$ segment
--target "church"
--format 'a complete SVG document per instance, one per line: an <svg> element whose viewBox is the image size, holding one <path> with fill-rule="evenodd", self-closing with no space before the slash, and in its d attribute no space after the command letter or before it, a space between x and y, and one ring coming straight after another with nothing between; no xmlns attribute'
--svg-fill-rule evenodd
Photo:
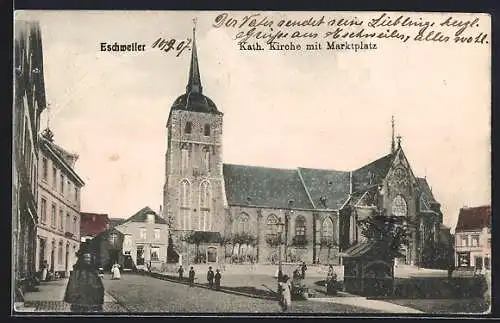
<svg viewBox="0 0 500 323"><path fill-rule="evenodd" d="M449 243L450 229L444 226L439 202L435 198L427 180L414 174L403 150L400 137L394 139L394 120L391 146L388 154L357 169L347 171L308 168L286 169L227 164L222 161L223 114L212 100L204 94L199 68L194 28L193 43L186 91L173 102L167 122L167 143L163 211L163 215L169 224L170 232L168 262L181 263L185 266L197 262L219 263L231 260L239 262L276 263L279 257L284 262L304 261L308 263L339 264L342 252L364 240L357 223L376 209L384 209L395 215L407 218L411 224L410 242L402 251L405 257L399 261L411 265L432 268L446 267L447 259L439 251Z"/></svg>

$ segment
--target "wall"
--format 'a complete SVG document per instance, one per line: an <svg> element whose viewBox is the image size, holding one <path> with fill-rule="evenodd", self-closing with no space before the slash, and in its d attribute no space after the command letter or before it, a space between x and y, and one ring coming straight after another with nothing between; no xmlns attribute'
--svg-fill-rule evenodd
<svg viewBox="0 0 500 323"><path fill-rule="evenodd" d="M248 215L250 219L249 226L249 233L253 235L257 238L258 244L255 251L258 256L258 263L271 263L273 259L278 260L279 250L278 246L274 247L269 245L266 241L266 234L268 231L268 217L273 214L285 224L285 213L289 214L288 236L286 250L287 257L285 257L285 244L282 245L282 261L305 261L312 264L315 260L314 256L319 257L322 263L335 263L338 258L338 247L330 250L330 260L327 259L328 251L320 246L321 225L326 217L330 217L334 224L334 236L336 241L339 242L339 217L336 212L330 212L307 210L300 210L294 209L290 210L267 208L263 208L248 206L230 206L225 233L237 233L239 217L243 214ZM305 234L307 242L306 246L292 246L295 235L295 222L298 216L304 216L306 229ZM285 231L282 232L282 239L286 237ZM317 242L315 252L313 247L315 241Z"/></svg>

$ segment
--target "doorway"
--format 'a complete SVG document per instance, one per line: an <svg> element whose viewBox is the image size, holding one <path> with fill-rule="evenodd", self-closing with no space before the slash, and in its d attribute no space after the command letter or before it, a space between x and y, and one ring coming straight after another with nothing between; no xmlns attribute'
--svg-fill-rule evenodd
<svg viewBox="0 0 500 323"><path fill-rule="evenodd" d="M475 268L478 270L482 270L483 266L483 261L482 257L475 257Z"/></svg>
<svg viewBox="0 0 500 323"><path fill-rule="evenodd" d="M209 262L214 263L212 262L217 262L217 248L213 247L209 247L207 250L207 262Z"/></svg>
<svg viewBox="0 0 500 323"><path fill-rule="evenodd" d="M51 254L50 261L50 271L54 271L55 267L55 251L56 245L55 247L55 242L52 242Z"/></svg>
<svg viewBox="0 0 500 323"><path fill-rule="evenodd" d="M45 259L45 255L46 241L45 239L40 238L39 243L40 248L39 249L39 270L42 270L43 268L44 263Z"/></svg>
<svg viewBox="0 0 500 323"><path fill-rule="evenodd" d="M69 243L66 247L65 262L65 271L68 272L69 272L69 250L70 248Z"/></svg>
<svg viewBox="0 0 500 323"><path fill-rule="evenodd" d="M145 263L144 246L137 246L136 257L136 264L139 266L143 266Z"/></svg>

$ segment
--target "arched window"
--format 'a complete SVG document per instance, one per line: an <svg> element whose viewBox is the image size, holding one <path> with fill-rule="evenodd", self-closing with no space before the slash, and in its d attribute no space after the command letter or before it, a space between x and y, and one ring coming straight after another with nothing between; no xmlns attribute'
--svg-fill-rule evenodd
<svg viewBox="0 0 500 323"><path fill-rule="evenodd" d="M203 162L204 168L208 173L210 170L210 149L207 147L205 147L202 152L203 158Z"/></svg>
<svg viewBox="0 0 500 323"><path fill-rule="evenodd" d="M211 228L211 196L210 183L207 181L203 181L200 186L200 220L199 218L200 229L204 231L209 231Z"/></svg>
<svg viewBox="0 0 500 323"><path fill-rule="evenodd" d="M189 149L188 145L183 145L181 148L181 170L183 174L186 173L189 167Z"/></svg>
<svg viewBox="0 0 500 323"><path fill-rule="evenodd" d="M188 121L187 123L186 121L185 130L185 134L191 134L192 130L192 122Z"/></svg>
<svg viewBox="0 0 500 323"><path fill-rule="evenodd" d="M278 234L279 230L278 225L279 227L279 221L276 215L272 214L268 216L267 221L267 235L270 236L275 236Z"/></svg>
<svg viewBox="0 0 500 323"><path fill-rule="evenodd" d="M322 224L322 239L331 240L333 240L334 232L334 227L332 219L328 217L326 218L325 218Z"/></svg>
<svg viewBox="0 0 500 323"><path fill-rule="evenodd" d="M205 124L204 127L204 136L210 136L210 126L209 124Z"/></svg>
<svg viewBox="0 0 500 323"><path fill-rule="evenodd" d="M304 237L306 233L306 221L304 217L299 215L296 219L295 222L295 235L297 236Z"/></svg>
<svg viewBox="0 0 500 323"><path fill-rule="evenodd" d="M249 217L246 213L242 213L239 217L238 219L237 230L238 233L244 233L244 232L248 233L249 231Z"/></svg>
<svg viewBox="0 0 500 323"><path fill-rule="evenodd" d="M179 228L182 230L186 230L190 229L190 225L189 221L190 217L190 184L188 180L184 179L180 184L180 209Z"/></svg>
<svg viewBox="0 0 500 323"><path fill-rule="evenodd" d="M407 214L407 204L405 200L401 195L397 195L394 199L392 203L392 214L396 216L406 216Z"/></svg>

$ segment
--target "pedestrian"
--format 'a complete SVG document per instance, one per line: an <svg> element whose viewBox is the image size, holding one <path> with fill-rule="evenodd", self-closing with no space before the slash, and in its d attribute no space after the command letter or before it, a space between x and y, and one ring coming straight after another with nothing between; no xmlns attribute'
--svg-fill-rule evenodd
<svg viewBox="0 0 500 323"><path fill-rule="evenodd" d="M303 262L301 267L302 279L305 279L305 274L307 270L307 267L305 262Z"/></svg>
<svg viewBox="0 0 500 323"><path fill-rule="evenodd" d="M207 273L207 279L209 286L210 290L211 289L213 288L214 280L214 273L211 266L210 265Z"/></svg>
<svg viewBox="0 0 500 323"><path fill-rule="evenodd" d="M280 283L283 279L283 275L284 277L283 272L281 266L278 270L277 279L278 279L278 283Z"/></svg>
<svg viewBox="0 0 500 323"><path fill-rule="evenodd" d="M113 280L117 280L121 279L121 276L119 268L119 264L115 263L113 266L112 271L112 278Z"/></svg>
<svg viewBox="0 0 500 323"><path fill-rule="evenodd" d="M183 278L184 269L183 268L181 264L178 270L179 279L182 280Z"/></svg>
<svg viewBox="0 0 500 323"><path fill-rule="evenodd" d="M41 281L45 281L47 280L48 270L48 263L45 259L43 262L41 276Z"/></svg>
<svg viewBox="0 0 500 323"><path fill-rule="evenodd" d="M332 295L333 295L337 293L337 277L336 273L335 273L332 265L329 265L329 268L326 279L326 284L327 294Z"/></svg>
<svg viewBox="0 0 500 323"><path fill-rule="evenodd" d="M99 312L103 310L104 296L104 287L101 279L98 275L98 272L92 260L92 256L89 252L83 251L78 253L78 258L77 262L73 267L64 296L64 301L71 304L71 312Z"/></svg>
<svg viewBox="0 0 500 323"><path fill-rule="evenodd" d="M194 269L191 265L189 273L189 283L191 287L194 285L195 273Z"/></svg>
<svg viewBox="0 0 500 323"><path fill-rule="evenodd" d="M291 306L291 284L290 279L288 275L284 275L282 280L278 285L279 303L281 307L283 312L286 312Z"/></svg>
<svg viewBox="0 0 500 323"><path fill-rule="evenodd" d="M221 274L219 269L217 269L216 272L214 279L215 279L215 286L216 290L220 290Z"/></svg>

